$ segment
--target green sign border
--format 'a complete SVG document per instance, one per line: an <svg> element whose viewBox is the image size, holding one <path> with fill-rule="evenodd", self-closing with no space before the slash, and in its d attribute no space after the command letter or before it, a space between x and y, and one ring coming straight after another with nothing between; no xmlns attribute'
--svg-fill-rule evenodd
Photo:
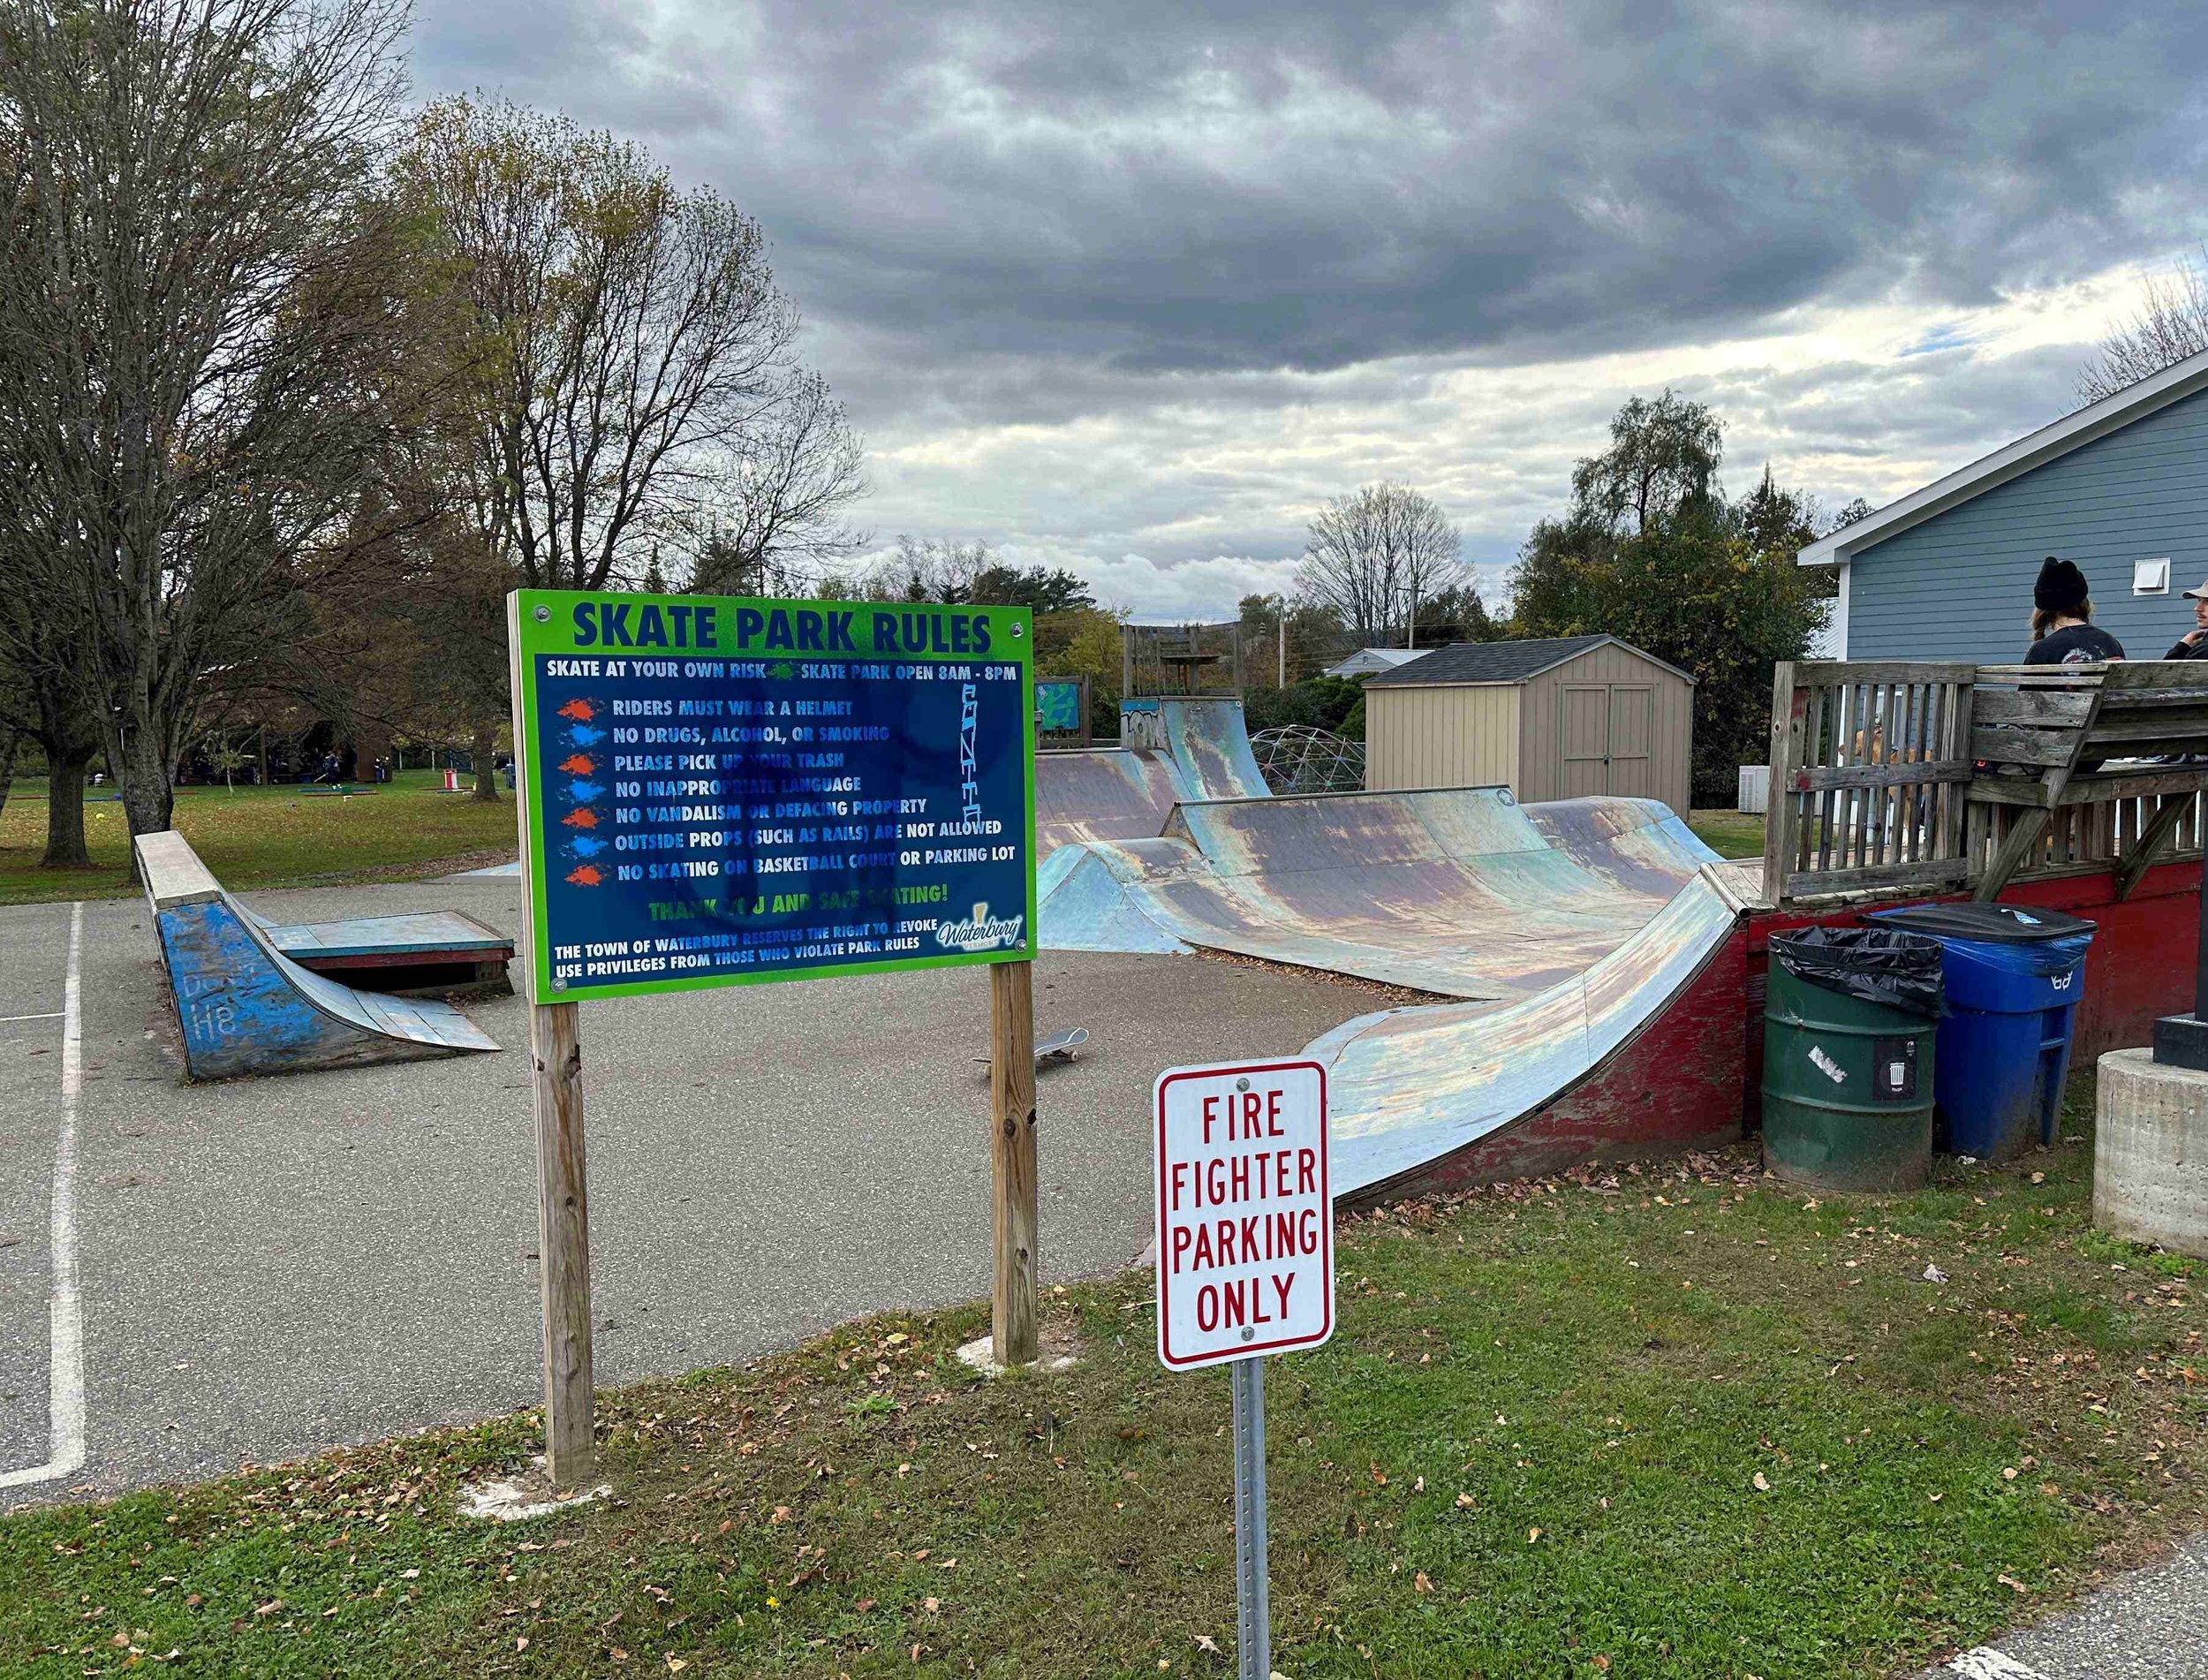
<svg viewBox="0 0 2208 1680"><path fill-rule="evenodd" d="M1035 729L1032 614L1025 608L773 599L523 589L508 595L508 618L517 812L525 895L522 967L531 1003L542 1004L827 979L851 975L1033 960L1036 946ZM578 602L601 601L628 606L715 606L722 625L733 628L736 609L892 612L935 617L986 616L992 628L989 662L1016 662L1021 668L1025 896L1023 945L1002 950L833 963L769 972L553 988L548 955L544 837L532 818L543 806L541 768L533 753L538 714L533 674L537 655L604 656L607 648L575 645L571 609ZM972 654L899 654L896 663L975 662ZM713 657L733 658L789 650L723 646L710 651ZM874 662L882 655L805 654L805 660ZM649 657L680 657L698 650L655 647L634 651Z"/></svg>

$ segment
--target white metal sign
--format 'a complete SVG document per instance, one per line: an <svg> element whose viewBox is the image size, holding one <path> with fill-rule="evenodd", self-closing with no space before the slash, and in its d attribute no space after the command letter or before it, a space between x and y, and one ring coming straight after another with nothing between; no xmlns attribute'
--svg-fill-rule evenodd
<svg viewBox="0 0 2208 1680"><path fill-rule="evenodd" d="M1294 1061L1169 1069L1156 1080L1155 1171L1159 1358L1167 1367L1180 1370L1320 1345L1334 1328L1334 1282L1325 1071L1317 1062Z"/></svg>

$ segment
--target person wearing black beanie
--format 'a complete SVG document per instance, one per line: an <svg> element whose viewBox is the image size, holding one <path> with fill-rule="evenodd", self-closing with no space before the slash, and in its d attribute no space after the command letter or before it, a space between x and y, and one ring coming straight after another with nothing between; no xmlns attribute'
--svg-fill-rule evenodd
<svg viewBox="0 0 2208 1680"><path fill-rule="evenodd" d="M2032 664L2091 662L2126 658L2122 646L2115 638L2091 623L2093 609L2087 579L2075 563L2047 556L2034 586L2034 610L2031 620L2031 643L2023 662Z"/></svg>

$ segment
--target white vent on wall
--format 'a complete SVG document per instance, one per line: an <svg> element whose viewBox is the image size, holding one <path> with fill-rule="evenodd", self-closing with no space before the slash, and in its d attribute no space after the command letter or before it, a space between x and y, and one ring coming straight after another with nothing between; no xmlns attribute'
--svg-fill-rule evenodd
<svg viewBox="0 0 2208 1680"><path fill-rule="evenodd" d="M2169 588L2170 557L2141 560L2135 563L2133 593L2135 596L2167 595Z"/></svg>

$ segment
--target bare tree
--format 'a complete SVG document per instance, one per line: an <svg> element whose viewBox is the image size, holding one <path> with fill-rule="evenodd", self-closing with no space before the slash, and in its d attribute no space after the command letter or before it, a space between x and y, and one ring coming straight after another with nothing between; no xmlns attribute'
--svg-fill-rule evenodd
<svg viewBox="0 0 2208 1680"><path fill-rule="evenodd" d="M332 539L384 449L395 373L389 352L401 246L368 193L374 164L398 113L400 0L0 0L0 132L9 196L0 228L0 453L34 502L28 518L52 543L5 547L8 577L64 628L135 834L169 826L174 765L193 738L204 674L244 652L295 562Z"/></svg>
<svg viewBox="0 0 2208 1680"><path fill-rule="evenodd" d="M971 601L977 581L997 563L995 553L983 538L964 544L952 539L918 538L900 533L895 553L871 568L861 588L867 598L886 601L929 602L958 604Z"/></svg>
<svg viewBox="0 0 2208 1680"><path fill-rule="evenodd" d="M684 193L635 146L508 104L453 98L425 110L398 161L399 190L435 227L440 253L430 278L458 297L472 325L464 503L486 547L529 586L591 588L639 581L664 552L697 554L716 534L722 563L739 571L798 551L849 552L841 510L862 490L858 443L824 383L795 361L798 314L773 283L760 228L707 188Z"/></svg>
<svg viewBox="0 0 2208 1680"><path fill-rule="evenodd" d="M2095 357L2081 373L2076 390L2082 405L2100 400L2208 348L2208 246L2203 246L2201 261L2182 256L2173 274L2150 276L2144 284L2141 304L2127 323L2113 325L2099 342Z"/></svg>
<svg viewBox="0 0 2208 1680"><path fill-rule="evenodd" d="M1306 549L1297 578L1300 600L1331 611L1363 645L1385 645L1400 625L1413 643L1419 602L1466 581L1459 534L1435 502L1415 488L1383 481L1327 502L1309 525Z"/></svg>

